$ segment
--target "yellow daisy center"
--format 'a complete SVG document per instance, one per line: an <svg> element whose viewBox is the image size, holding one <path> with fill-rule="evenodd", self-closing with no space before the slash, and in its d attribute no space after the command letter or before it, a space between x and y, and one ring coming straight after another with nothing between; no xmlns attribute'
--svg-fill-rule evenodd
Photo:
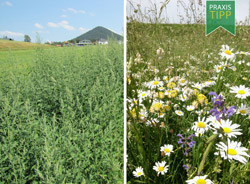
<svg viewBox="0 0 250 184"><path fill-rule="evenodd" d="M170 151L170 149L166 148L163 150L167 153L171 152Z"/></svg>
<svg viewBox="0 0 250 184"><path fill-rule="evenodd" d="M178 111L178 114L182 114L182 112Z"/></svg>
<svg viewBox="0 0 250 184"><path fill-rule="evenodd" d="M199 122L197 125L198 128L205 128L206 126L204 122Z"/></svg>
<svg viewBox="0 0 250 184"><path fill-rule="evenodd" d="M231 129L226 127L224 128L223 129L225 133L231 133Z"/></svg>
<svg viewBox="0 0 250 184"><path fill-rule="evenodd" d="M227 152L229 155L237 155L237 151L234 149L228 149Z"/></svg>
<svg viewBox="0 0 250 184"><path fill-rule="evenodd" d="M184 83L186 81L183 79L179 82Z"/></svg>
<svg viewBox="0 0 250 184"><path fill-rule="evenodd" d="M154 85L158 85L160 83L158 81L154 81L153 84Z"/></svg>
<svg viewBox="0 0 250 184"><path fill-rule="evenodd" d="M220 66L216 69L221 70L223 68Z"/></svg>
<svg viewBox="0 0 250 184"><path fill-rule="evenodd" d="M238 94L245 94L245 91L244 90L240 90L239 89Z"/></svg>
<svg viewBox="0 0 250 184"><path fill-rule="evenodd" d="M137 100L134 100L134 103L137 104L138 103Z"/></svg>
<svg viewBox="0 0 250 184"><path fill-rule="evenodd" d="M137 176L140 176L141 174L141 172L139 172L138 171Z"/></svg>
<svg viewBox="0 0 250 184"><path fill-rule="evenodd" d="M142 94L143 98L146 94L144 93Z"/></svg>
<svg viewBox="0 0 250 184"><path fill-rule="evenodd" d="M246 114L246 110L243 109L241 110L240 111L241 114Z"/></svg>
<svg viewBox="0 0 250 184"><path fill-rule="evenodd" d="M158 169L160 172L164 170L164 167L160 166L159 168L158 166Z"/></svg>
<svg viewBox="0 0 250 184"><path fill-rule="evenodd" d="M206 181L203 179L198 179L196 183L197 184L206 184Z"/></svg>
<svg viewBox="0 0 250 184"><path fill-rule="evenodd" d="M227 55L231 55L232 54L230 50L226 50L225 52Z"/></svg>

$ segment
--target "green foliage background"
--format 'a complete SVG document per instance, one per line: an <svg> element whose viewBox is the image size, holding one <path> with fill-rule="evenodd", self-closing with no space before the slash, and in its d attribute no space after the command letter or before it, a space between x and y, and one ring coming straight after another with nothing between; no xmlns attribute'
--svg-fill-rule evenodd
<svg viewBox="0 0 250 184"><path fill-rule="evenodd" d="M112 43L107 46L99 46L79 48L67 48L45 49L37 48L30 66L21 70L1 71L0 88L0 183L123 183L123 177L123 55L123 46L116 43ZM13 58L6 56L6 63Z"/></svg>

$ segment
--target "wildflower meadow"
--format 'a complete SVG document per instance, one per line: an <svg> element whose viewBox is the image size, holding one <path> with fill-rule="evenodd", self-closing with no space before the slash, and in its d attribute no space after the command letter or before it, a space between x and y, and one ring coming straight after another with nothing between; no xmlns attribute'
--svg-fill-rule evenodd
<svg viewBox="0 0 250 184"><path fill-rule="evenodd" d="M250 44L249 26L237 26L236 30L237 36L234 36L222 29L217 30L209 36L205 36L205 25L199 24L188 25L151 23L142 23L128 17L127 30L127 154L127 183L137 183L210 184L223 184L227 183L241 184L250 182L250 164L249 160L250 154L250 126Z"/></svg>

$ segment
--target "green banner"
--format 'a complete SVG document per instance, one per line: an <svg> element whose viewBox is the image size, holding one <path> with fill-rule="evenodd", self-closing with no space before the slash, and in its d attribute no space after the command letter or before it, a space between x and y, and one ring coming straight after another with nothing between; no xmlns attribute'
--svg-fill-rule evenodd
<svg viewBox="0 0 250 184"><path fill-rule="evenodd" d="M235 36L236 32L235 31L235 1L233 0L207 0L206 3L206 35L207 35L211 33L218 28L221 27L223 28Z"/></svg>

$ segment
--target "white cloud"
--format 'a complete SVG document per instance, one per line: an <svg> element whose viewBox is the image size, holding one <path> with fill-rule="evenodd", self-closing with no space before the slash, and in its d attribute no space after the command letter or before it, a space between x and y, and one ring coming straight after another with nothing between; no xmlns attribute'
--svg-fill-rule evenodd
<svg viewBox="0 0 250 184"><path fill-rule="evenodd" d="M68 11L70 11L76 14L81 13L79 14L84 14L87 13L83 10L77 10L73 8L67 8L67 12ZM65 9L61 9L64 11L62 12L66 12L66 10Z"/></svg>
<svg viewBox="0 0 250 184"><path fill-rule="evenodd" d="M17 32L5 31L0 31L0 34L4 36L13 37L22 37L25 35L22 33Z"/></svg>
<svg viewBox="0 0 250 184"><path fill-rule="evenodd" d="M6 0L5 5L10 6L12 6L12 2L11 4L8 0L7 2Z"/></svg>
<svg viewBox="0 0 250 184"><path fill-rule="evenodd" d="M75 30L75 28L73 26L69 25L69 22L64 20L65 21L62 21L58 23L48 22L48 26L51 27L61 27L67 30Z"/></svg>
<svg viewBox="0 0 250 184"><path fill-rule="evenodd" d="M95 14L91 12L88 14L91 16L95 16Z"/></svg>
<svg viewBox="0 0 250 184"><path fill-rule="evenodd" d="M87 13L83 10L79 10L78 12L82 14L83 14Z"/></svg>
<svg viewBox="0 0 250 184"><path fill-rule="evenodd" d="M40 28L38 29L43 29L43 26L38 23L35 23L35 27Z"/></svg>
<svg viewBox="0 0 250 184"><path fill-rule="evenodd" d="M64 15L61 15L62 18L67 18L69 16L62 14Z"/></svg>
<svg viewBox="0 0 250 184"><path fill-rule="evenodd" d="M81 33L85 33L85 32L89 31L89 29L81 27L80 26L79 30Z"/></svg>
<svg viewBox="0 0 250 184"><path fill-rule="evenodd" d="M59 27L58 24L52 22L48 22L48 26L51 27Z"/></svg>
<svg viewBox="0 0 250 184"><path fill-rule="evenodd" d="M72 8L68 8L68 10L73 12L74 13L78 13L78 11L77 10Z"/></svg>

